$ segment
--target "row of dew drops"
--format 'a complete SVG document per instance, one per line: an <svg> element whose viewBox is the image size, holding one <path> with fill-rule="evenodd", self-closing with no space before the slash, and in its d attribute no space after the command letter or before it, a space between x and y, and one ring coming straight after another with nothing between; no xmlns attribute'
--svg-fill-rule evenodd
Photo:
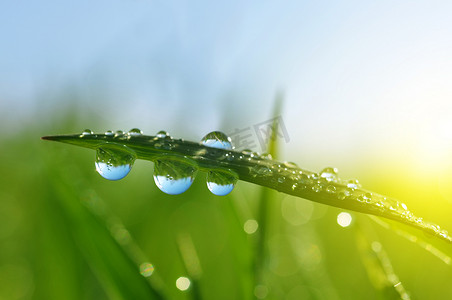
<svg viewBox="0 0 452 300"><path fill-rule="evenodd" d="M197 174L198 169L196 165L181 157L165 157L154 160L154 180L158 188L162 191L168 194L175 195L185 192L192 184ZM104 144L96 150L96 158L95 163L96 171L103 177L109 180L119 180L123 178L130 172L136 157L134 153L128 147L118 144ZM223 196L229 194L233 189L238 179L238 175L233 171L225 169L210 170L207 174L207 187L214 195ZM202 138L201 145L228 150L232 150L233 148L230 138L222 132L214 131ZM122 131L108 131L104 134L109 137L137 137L143 134L140 129L135 128L126 133ZM154 138L166 140L173 138L165 131L159 131ZM86 137L94 134L91 130L85 129L79 137Z"/></svg>
<svg viewBox="0 0 452 300"><path fill-rule="evenodd" d="M288 185L293 191L304 190L315 193L326 193L340 200L354 200L371 205L378 209L401 217L422 227L427 228L447 239L452 240L447 231L442 229L438 225L427 222L413 214L404 203L375 194L361 190L361 184L355 179L345 180L339 179L337 168L324 168L320 173L314 173L301 170L295 163L289 162L280 163L274 162L269 154L258 154L249 150L243 150L239 158L255 159L259 162L267 162L267 164L257 164L250 168L250 175L254 177L267 177L281 185ZM173 195L184 193L191 186L197 174L198 169L196 164L182 157L170 156L154 160L154 180L158 188L165 193ZM109 180L119 180L123 178L129 173L136 158L135 154L127 147L119 144L107 143L97 149L96 154L95 166L98 173L103 177ZM226 169L216 169L208 171L206 180L208 189L215 195L223 196L229 194L233 189L238 179L238 175L234 171ZM202 138L200 144L210 147L227 150L234 150L230 137L219 131L212 131ZM119 131L106 131L104 135L108 137L129 138L137 137L144 135L140 129L134 128L127 132ZM172 140L171 136L165 131L160 131L156 134L155 139ZM231 161L237 153L231 151L223 157ZM93 132L88 129L83 131L80 137L92 136Z"/></svg>

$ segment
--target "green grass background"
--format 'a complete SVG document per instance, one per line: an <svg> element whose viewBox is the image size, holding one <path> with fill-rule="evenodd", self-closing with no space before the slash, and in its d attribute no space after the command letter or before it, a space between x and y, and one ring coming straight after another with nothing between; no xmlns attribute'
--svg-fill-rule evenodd
<svg viewBox="0 0 452 300"><path fill-rule="evenodd" d="M258 233L248 234L243 230L245 220L257 218L257 206L260 200L260 188L240 181L232 193L225 197L213 196L206 187L205 173L199 173L193 185L186 193L176 196L167 195L158 190L153 181L153 164L145 161L137 161L129 175L121 181L113 182L104 179L94 171L94 151L40 140L40 136L58 133L73 133L84 128L90 117L77 109L59 113L55 118L5 136L0 146L0 158L3 174L0 183L0 299L156 299L160 296L169 299L254 299L254 260ZM452 268L416 245L370 222L365 216L353 213L354 221L349 228L338 227L336 216L341 210L270 191L269 211L263 268L263 289L268 291L267 299L400 299L391 287L381 287L367 275L379 269L367 269L363 261L372 257L372 253L358 248L357 240L363 232L369 243L378 238L388 254L395 272L413 299L447 299L452 297ZM396 184L399 173L385 177L378 173L380 169L345 163L341 168L361 179L371 189L408 200L412 208L447 228L452 228L447 212L447 203L434 203L424 210L420 202L428 189L416 196L411 188L413 181L401 180ZM195 279L185 265L192 263L192 257L185 262L180 252L181 236L192 240L202 271ZM151 262L156 268L151 277L145 278L138 273L141 262ZM180 275L192 278L192 287L186 291L177 290L175 283ZM143 128L147 135L162 129L156 123L154 128ZM174 136L184 138L184 132L171 132ZM438 197L438 191L430 189L431 197ZM296 222L307 215L307 222ZM104 125L92 123L102 129ZM281 145L290 148L290 143Z"/></svg>

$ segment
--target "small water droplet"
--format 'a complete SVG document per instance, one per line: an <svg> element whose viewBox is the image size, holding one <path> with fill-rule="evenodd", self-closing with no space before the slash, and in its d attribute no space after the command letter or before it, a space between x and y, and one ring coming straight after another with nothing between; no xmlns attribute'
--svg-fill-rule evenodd
<svg viewBox="0 0 452 300"><path fill-rule="evenodd" d="M280 183L284 183L286 178L283 176L282 177L278 177L277 181Z"/></svg>
<svg viewBox="0 0 452 300"><path fill-rule="evenodd" d="M348 197L350 196L350 192L348 190L344 190L340 192L339 192L337 197L338 197L339 200L343 200Z"/></svg>
<svg viewBox="0 0 452 300"><path fill-rule="evenodd" d="M229 194L233 189L238 179L238 175L231 171L219 170L209 171L207 175L207 186L210 191L214 194L219 196L223 196Z"/></svg>
<svg viewBox="0 0 452 300"><path fill-rule="evenodd" d="M300 182L303 184L310 185L314 182L313 181L309 175L307 174L301 174L301 177Z"/></svg>
<svg viewBox="0 0 452 300"><path fill-rule="evenodd" d="M250 149L245 149L241 151L243 152L242 153L246 155L248 155L252 157L256 156L255 155L255 153Z"/></svg>
<svg viewBox="0 0 452 300"><path fill-rule="evenodd" d="M214 131L209 133L201 139L201 143L205 146L222 149L231 150L233 149L231 138L222 132L218 131Z"/></svg>
<svg viewBox="0 0 452 300"><path fill-rule="evenodd" d="M268 153L263 153L259 155L259 158L266 160L272 160L272 155Z"/></svg>
<svg viewBox="0 0 452 300"><path fill-rule="evenodd" d="M197 167L192 163L185 159L178 157L167 157L156 160L154 163L154 180L158 188L165 193L173 195L180 194L186 191L192 184L197 172Z"/></svg>
<svg viewBox="0 0 452 300"><path fill-rule="evenodd" d="M359 195L357 198L358 201L361 202L371 203L372 201L372 193L366 193Z"/></svg>
<svg viewBox="0 0 452 300"><path fill-rule="evenodd" d="M265 166L261 166L257 165L252 168L251 169L251 173L254 177L259 176L271 176L273 172L271 169Z"/></svg>
<svg viewBox="0 0 452 300"><path fill-rule="evenodd" d="M140 129L136 128L132 128L134 129L129 130L128 134L127 132L128 136L141 136L143 133Z"/></svg>
<svg viewBox="0 0 452 300"><path fill-rule="evenodd" d="M326 192L329 193L334 194L336 191L336 187L332 185L328 185L326 188Z"/></svg>
<svg viewBox="0 0 452 300"><path fill-rule="evenodd" d="M322 191L323 186L321 184L317 183L316 183L312 186L312 190L317 193L321 191Z"/></svg>
<svg viewBox="0 0 452 300"><path fill-rule="evenodd" d="M325 179L326 180L330 182L333 181L337 181L338 174L338 170L337 168L327 167L328 168L324 168L320 173L320 177Z"/></svg>
<svg viewBox="0 0 452 300"><path fill-rule="evenodd" d="M135 154L131 150L126 147L121 145L110 144L106 144L99 147L96 151L96 162L95 160L96 171L103 177L109 180L119 180L125 177L130 171L135 160Z"/></svg>
<svg viewBox="0 0 452 300"><path fill-rule="evenodd" d="M361 188L361 185L357 179L351 179L347 181L347 187L351 189L352 190L358 189Z"/></svg>
<svg viewBox="0 0 452 300"><path fill-rule="evenodd" d="M93 131L90 130L90 129L86 129L81 133L81 137L86 136L88 136L93 135Z"/></svg>
<svg viewBox="0 0 452 300"><path fill-rule="evenodd" d="M125 131L119 130L118 129L115 133L115 137L120 137L124 136L125 133L123 132Z"/></svg>
<svg viewBox="0 0 452 300"><path fill-rule="evenodd" d="M113 136L114 136L114 132L110 130L109 130L105 132L105 135L110 137Z"/></svg>
<svg viewBox="0 0 452 300"><path fill-rule="evenodd" d="M293 169L298 168L298 165L296 163L292 162L285 162L284 161L283 166L287 168L291 168Z"/></svg>
<svg viewBox="0 0 452 300"><path fill-rule="evenodd" d="M157 139L158 138L162 138L161 139L170 137L168 132L163 130L162 130L160 131L156 134Z"/></svg>

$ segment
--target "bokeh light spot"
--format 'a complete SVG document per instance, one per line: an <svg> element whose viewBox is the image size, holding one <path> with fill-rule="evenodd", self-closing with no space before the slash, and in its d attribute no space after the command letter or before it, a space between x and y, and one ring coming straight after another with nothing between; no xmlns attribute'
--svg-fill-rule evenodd
<svg viewBox="0 0 452 300"><path fill-rule="evenodd" d="M352 216L348 213L344 212L342 212L338 214L337 219L337 223L342 227L347 227L351 224L352 220Z"/></svg>
<svg viewBox="0 0 452 300"><path fill-rule="evenodd" d="M186 277L179 277L176 281L176 286L179 290L184 291L185 291L190 287L191 281Z"/></svg>

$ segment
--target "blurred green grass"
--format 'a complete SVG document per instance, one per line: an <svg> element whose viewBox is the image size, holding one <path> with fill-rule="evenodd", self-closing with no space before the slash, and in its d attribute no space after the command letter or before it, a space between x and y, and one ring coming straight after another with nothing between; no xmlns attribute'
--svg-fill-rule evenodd
<svg viewBox="0 0 452 300"><path fill-rule="evenodd" d="M340 210L277 193L271 193L271 226L267 231L265 285L255 290L253 284L253 262L255 254L256 234L248 234L242 229L246 220L258 218L259 188L240 181L230 196L222 197L213 196L205 187L205 173L199 173L192 187L185 193L177 196L165 195L153 183L151 162L137 161L131 173L123 180L116 182L106 181L94 171L94 151L39 140L40 136L53 133L71 133L87 126L77 117L77 111L59 113L58 118L41 126L24 129L5 138L0 146L3 175L0 184L1 207L0 212L0 299L158 299L157 292L168 299L250 299L267 294L267 299L382 299L388 295L376 290L369 279L357 245L355 227L344 228L337 226L336 217ZM452 269L427 252L393 233L377 226L373 229L387 252L396 273L414 299L446 299L452 297L452 287L447 283L452 276ZM200 265L200 274L191 274L187 266L193 263L193 253L183 256L180 235L190 238ZM293 218L284 216L284 211L294 211L296 216L304 210L313 210L303 223L290 222ZM190 277L195 285L186 291L176 289L175 281L182 276ZM151 262L156 269L149 278L142 277L138 271L142 262ZM372 173L365 180L372 182Z"/></svg>

